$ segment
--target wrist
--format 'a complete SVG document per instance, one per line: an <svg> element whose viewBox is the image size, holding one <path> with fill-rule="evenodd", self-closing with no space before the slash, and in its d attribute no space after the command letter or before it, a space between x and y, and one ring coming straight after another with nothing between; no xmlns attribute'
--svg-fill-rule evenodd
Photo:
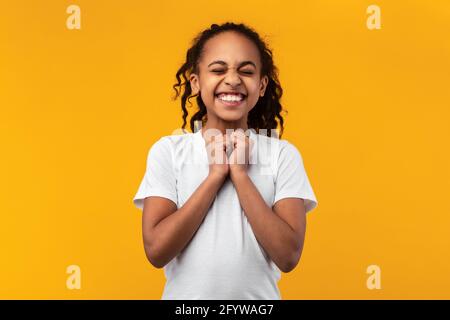
<svg viewBox="0 0 450 320"><path fill-rule="evenodd" d="M214 181L223 182L224 179L225 181L226 176L225 174L217 172L210 172L207 178Z"/></svg>
<svg viewBox="0 0 450 320"><path fill-rule="evenodd" d="M248 177L247 170L242 169L238 168L240 169L236 169L230 170L230 178L233 180L237 180L243 178Z"/></svg>

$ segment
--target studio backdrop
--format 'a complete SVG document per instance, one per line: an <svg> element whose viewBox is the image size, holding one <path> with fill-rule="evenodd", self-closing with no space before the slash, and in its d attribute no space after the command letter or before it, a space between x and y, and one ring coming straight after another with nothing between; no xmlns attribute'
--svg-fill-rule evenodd
<svg viewBox="0 0 450 320"><path fill-rule="evenodd" d="M444 0L426 1L241 1L237 3L218 1L114 1L62 0L20 1L4 0L0 12L0 253L0 299L160 299L165 280L163 270L154 268L146 258L142 243L141 212L131 202L144 173L148 150L160 137L171 134L183 124L180 100L173 101L175 76L195 35L213 23L242 22L257 30L271 48L283 90L282 105L286 111L284 137L299 149L320 206L307 216L306 240L300 262L293 272L283 273L279 285L283 299L450 299L450 205L448 200L450 187L450 36L450 3ZM189 110L191 116L197 108L195 104Z"/></svg>

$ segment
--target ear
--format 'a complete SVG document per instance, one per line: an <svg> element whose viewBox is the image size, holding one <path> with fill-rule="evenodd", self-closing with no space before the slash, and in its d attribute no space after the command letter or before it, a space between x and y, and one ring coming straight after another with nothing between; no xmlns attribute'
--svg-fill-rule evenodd
<svg viewBox="0 0 450 320"><path fill-rule="evenodd" d="M199 93L200 89L198 75L194 73L192 73L189 79L192 91L192 95L195 95Z"/></svg>
<svg viewBox="0 0 450 320"><path fill-rule="evenodd" d="M267 75L266 75L261 79L260 92L260 96L263 97L265 93L269 80Z"/></svg>

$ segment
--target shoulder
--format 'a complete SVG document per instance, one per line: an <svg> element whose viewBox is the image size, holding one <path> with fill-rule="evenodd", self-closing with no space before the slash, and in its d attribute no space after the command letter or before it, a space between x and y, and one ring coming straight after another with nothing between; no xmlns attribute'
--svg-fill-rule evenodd
<svg viewBox="0 0 450 320"><path fill-rule="evenodd" d="M280 156L284 156L290 158L299 158L299 160L302 160L302 157L300 152L298 148L294 144L287 140L279 140L281 141Z"/></svg>
<svg viewBox="0 0 450 320"><path fill-rule="evenodd" d="M162 136L155 142L151 146L149 150L149 156L152 154L170 155L176 153L177 150L184 149L187 145L191 144L194 138L194 133L185 133L179 135L175 134Z"/></svg>
<svg viewBox="0 0 450 320"><path fill-rule="evenodd" d="M294 144L289 141L285 139L281 139L277 137L271 137L264 135L255 133L255 137L257 140L258 148L265 154L271 153L275 158L279 160L279 159L287 157L301 157L300 151Z"/></svg>

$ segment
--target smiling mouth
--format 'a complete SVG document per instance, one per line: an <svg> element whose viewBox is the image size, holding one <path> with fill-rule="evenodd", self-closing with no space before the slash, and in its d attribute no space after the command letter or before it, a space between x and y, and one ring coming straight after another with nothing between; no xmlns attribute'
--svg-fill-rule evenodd
<svg viewBox="0 0 450 320"><path fill-rule="evenodd" d="M237 106L241 104L246 98L247 97L245 94L239 93L218 93L220 94L215 94L215 97L223 104L227 106Z"/></svg>

